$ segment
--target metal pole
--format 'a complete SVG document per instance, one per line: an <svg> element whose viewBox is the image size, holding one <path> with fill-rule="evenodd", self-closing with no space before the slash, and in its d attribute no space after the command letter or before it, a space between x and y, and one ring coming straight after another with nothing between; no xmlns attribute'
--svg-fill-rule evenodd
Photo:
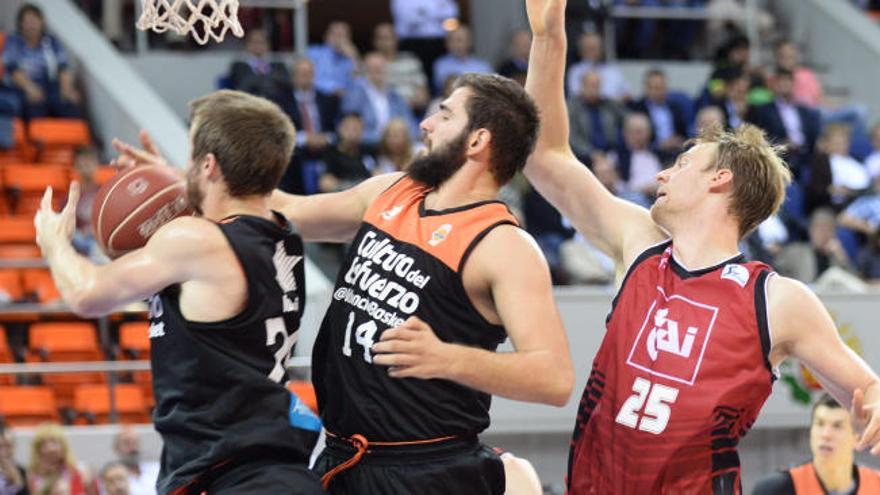
<svg viewBox="0 0 880 495"><path fill-rule="evenodd" d="M757 23L757 10L755 0L745 0L745 9L747 32L750 47L749 56L750 65L754 66L760 63L760 58L759 35Z"/></svg>
<svg viewBox="0 0 880 495"><path fill-rule="evenodd" d="M304 55L306 51L308 43L308 10L307 6L308 0L295 0L293 12L294 38L294 45L296 54L300 55Z"/></svg>
<svg viewBox="0 0 880 495"><path fill-rule="evenodd" d="M147 33L140 29L135 29L136 43L136 51L138 55L143 55L149 50L148 43ZM143 12L142 0L135 0L135 19L139 19Z"/></svg>

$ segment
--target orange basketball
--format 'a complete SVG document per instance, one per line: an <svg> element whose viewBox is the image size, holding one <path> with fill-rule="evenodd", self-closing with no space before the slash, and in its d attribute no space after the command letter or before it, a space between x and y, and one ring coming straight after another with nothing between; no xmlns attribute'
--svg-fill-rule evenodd
<svg viewBox="0 0 880 495"><path fill-rule="evenodd" d="M179 216L192 214L187 202L185 182L172 171L165 167L150 165L143 165L122 170L100 188L95 198L92 213L92 221L95 232L95 237L103 251L111 258L116 258L128 252L144 246L151 235L167 222Z"/></svg>

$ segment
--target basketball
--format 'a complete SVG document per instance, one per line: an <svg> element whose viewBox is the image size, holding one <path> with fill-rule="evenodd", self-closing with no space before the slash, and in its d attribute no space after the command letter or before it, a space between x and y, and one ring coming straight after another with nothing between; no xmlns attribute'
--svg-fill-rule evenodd
<svg viewBox="0 0 880 495"><path fill-rule="evenodd" d="M144 246L151 235L163 225L178 216L192 214L187 203L185 182L172 171L166 168L152 165L144 165L123 170L102 186L96 195L92 211L92 220L95 231L95 237L104 253L111 258L116 258L126 253Z"/></svg>

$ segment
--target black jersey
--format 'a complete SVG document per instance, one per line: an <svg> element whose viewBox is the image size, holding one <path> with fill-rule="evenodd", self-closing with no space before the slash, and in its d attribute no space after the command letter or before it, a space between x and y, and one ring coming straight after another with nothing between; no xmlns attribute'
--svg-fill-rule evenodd
<svg viewBox="0 0 880 495"><path fill-rule="evenodd" d="M424 199L429 189L405 176L379 196L368 209L337 279L331 303L321 326L313 351L312 373L323 422L328 431L344 436L361 434L371 441L410 441L454 435L474 435L489 426L490 395L447 380L402 379L388 377L388 367L373 365L370 347L386 329L402 324L409 316L416 316L430 325L440 340L493 350L507 337L504 329L485 320L473 306L463 286L461 272L473 247L493 228L502 224L517 224L507 207L499 201L488 201L442 211L425 210Z"/></svg>
<svg viewBox="0 0 880 495"><path fill-rule="evenodd" d="M218 224L243 268L247 282L247 304L238 315L223 321L204 323L188 321L181 314L179 303L180 285L171 286L150 299L150 329L153 384L156 401L154 423L164 442L158 486L160 493L171 492L191 482L201 474L220 466L268 456L296 463L307 463L319 430L317 418L309 418L300 402L284 387L287 377L285 365L297 338L305 297L302 241L281 214L275 213L276 222L253 216L237 216Z"/></svg>

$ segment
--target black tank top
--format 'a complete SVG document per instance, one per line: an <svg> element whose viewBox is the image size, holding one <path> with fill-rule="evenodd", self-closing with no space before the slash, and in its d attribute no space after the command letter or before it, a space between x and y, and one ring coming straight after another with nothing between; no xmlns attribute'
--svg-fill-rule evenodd
<svg viewBox="0 0 880 495"><path fill-rule="evenodd" d="M297 338L305 297L302 240L280 214L273 212L277 222L250 216L233 217L218 224L244 270L247 281L247 304L238 315L223 321L204 323L188 321L181 314L179 303L180 285L171 286L150 298L150 319L151 355L155 400L154 423L164 442L158 486L160 493L167 493L193 481L199 475L216 468L268 456L293 463L306 463L320 428L319 422L285 387L287 376L285 365Z"/></svg>
<svg viewBox="0 0 880 495"><path fill-rule="evenodd" d="M426 210L423 202L428 189L405 176L378 197L368 209L338 276L330 305L321 326L312 354L312 372L323 423L330 432L344 436L362 434L370 441L411 441L455 435L466 436L478 434L489 425L490 395L447 380L400 379L388 377L387 366L373 365L370 347L386 329L399 325L413 315L428 323L441 340L492 350L507 336L504 329L485 320L472 305L462 283L461 272L473 247L495 226L517 223L504 204L498 201L489 201L442 211Z"/></svg>

